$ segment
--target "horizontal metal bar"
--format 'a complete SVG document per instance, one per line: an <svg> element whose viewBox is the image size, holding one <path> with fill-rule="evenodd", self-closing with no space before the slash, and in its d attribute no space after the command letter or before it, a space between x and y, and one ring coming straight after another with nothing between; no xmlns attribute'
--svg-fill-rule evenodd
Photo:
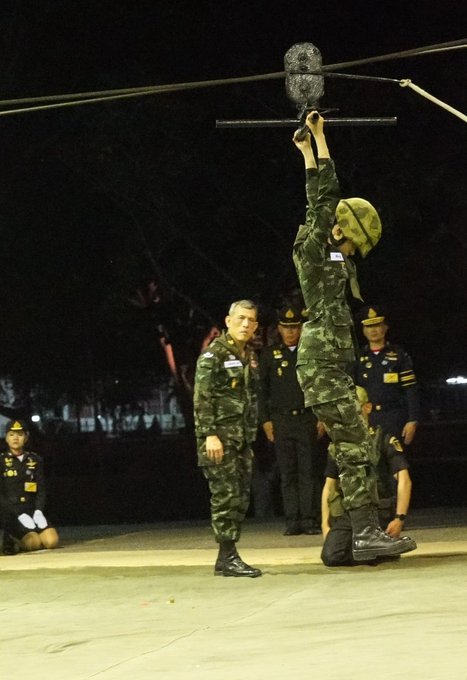
<svg viewBox="0 0 467 680"><path fill-rule="evenodd" d="M250 120L216 120L216 128L264 128L287 127L294 127L298 128L302 126L301 121L295 119L273 120ZM397 117L362 117L358 118L326 118L325 123L326 127L331 126L335 127L342 126L393 126L397 124Z"/></svg>

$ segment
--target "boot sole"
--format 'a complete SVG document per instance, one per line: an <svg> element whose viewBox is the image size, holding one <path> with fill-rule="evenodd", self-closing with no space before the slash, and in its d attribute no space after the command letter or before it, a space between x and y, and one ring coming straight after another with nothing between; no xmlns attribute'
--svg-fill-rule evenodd
<svg viewBox="0 0 467 680"><path fill-rule="evenodd" d="M375 559L379 557L396 557L402 554L415 550L417 546L415 542L413 542L402 549L396 550L389 548L385 551L380 549L371 549L359 551L353 551L353 557L355 561L362 561L371 560Z"/></svg>
<svg viewBox="0 0 467 680"><path fill-rule="evenodd" d="M254 578L258 577L262 575L262 572L261 572L257 574L232 574L230 573L224 574L222 570L214 570L214 575L216 576L237 577L247 577Z"/></svg>
<svg viewBox="0 0 467 680"><path fill-rule="evenodd" d="M256 574L243 574L229 573L225 573L221 572L221 574L225 577L243 577L243 578L247 577L252 578L256 578L262 576L262 572L260 572Z"/></svg>

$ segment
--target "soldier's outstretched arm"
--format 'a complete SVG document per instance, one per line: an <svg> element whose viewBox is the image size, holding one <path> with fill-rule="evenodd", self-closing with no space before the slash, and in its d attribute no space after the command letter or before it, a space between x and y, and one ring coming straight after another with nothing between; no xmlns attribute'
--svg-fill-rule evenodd
<svg viewBox="0 0 467 680"><path fill-rule="evenodd" d="M306 174L306 191L307 201L306 224L311 223L314 217L314 210L318 194L318 172L317 165L313 149L311 143L311 131L307 133L305 139L301 140L298 137L298 129L293 136L293 141L295 145L303 155Z"/></svg>
<svg viewBox="0 0 467 680"><path fill-rule="evenodd" d="M330 154L324 132L324 119L318 113L318 117L315 117L316 111L313 111L307 116L306 123L313 135L316 144L318 159L330 159Z"/></svg>
<svg viewBox="0 0 467 680"><path fill-rule="evenodd" d="M339 185L324 133L324 119L316 112L311 112L308 116L306 121L315 141L318 157L317 168L307 168L307 189L308 205L305 226L300 228L294 246L294 257L310 265L314 262L322 264L323 250L328 241L331 230L335 221L335 211L340 198L340 190ZM304 155L306 164L309 157ZM317 162L313 155L313 162Z"/></svg>
<svg viewBox="0 0 467 680"><path fill-rule="evenodd" d="M298 134L299 130L297 130L293 137L293 141L295 145L303 155L306 170L311 169L316 169L317 167L313 149L311 145L311 137L309 132L303 140L298 139Z"/></svg>

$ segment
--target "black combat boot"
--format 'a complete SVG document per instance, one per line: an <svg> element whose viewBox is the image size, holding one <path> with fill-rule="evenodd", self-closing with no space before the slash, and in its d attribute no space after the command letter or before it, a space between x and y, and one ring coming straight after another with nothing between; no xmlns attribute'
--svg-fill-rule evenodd
<svg viewBox="0 0 467 680"><path fill-rule="evenodd" d="M234 540L224 540L219 543L219 548L217 558L215 564L214 571L214 575L222 575L225 561L227 557L231 554L237 555L237 552Z"/></svg>
<svg viewBox="0 0 467 680"><path fill-rule="evenodd" d="M376 509L369 505L354 509L348 511L351 519L353 536L352 548L353 556L356 561L364 561L371 560L381 557L393 557L416 549L416 544L414 540L407 536L396 538L392 538L382 530L378 523Z"/></svg>
<svg viewBox="0 0 467 680"><path fill-rule="evenodd" d="M238 577L250 577L254 578L262 575L261 570L247 565L240 557L236 549L235 543L232 539L225 541L221 541L219 547L219 553L215 565L214 574L218 575Z"/></svg>
<svg viewBox="0 0 467 680"><path fill-rule="evenodd" d="M3 536L2 551L4 555L17 555L20 551L19 543L9 534L4 531Z"/></svg>

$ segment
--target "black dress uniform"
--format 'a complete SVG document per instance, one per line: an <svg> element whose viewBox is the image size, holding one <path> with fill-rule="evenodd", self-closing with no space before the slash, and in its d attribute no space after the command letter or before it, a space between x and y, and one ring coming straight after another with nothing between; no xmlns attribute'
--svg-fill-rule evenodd
<svg viewBox="0 0 467 680"><path fill-rule="evenodd" d="M370 425L374 427L381 427L384 432L400 438L404 424L410 421L418 422L420 414L420 409L418 388L411 358L401 346L386 342L383 348L377 351L372 351L368 345L363 346L358 353L355 369L355 383L364 387L373 406L369 419ZM384 317L379 309L370 307L364 315L363 324L368 325L384 322Z"/></svg>
<svg viewBox="0 0 467 680"><path fill-rule="evenodd" d="M42 457L32 452L25 451L22 456L15 456L8 452L1 452L0 457L0 511L2 528L19 540L30 531L19 522L18 518L21 514L25 513L32 517L36 510L44 511L45 499L45 486L43 464Z"/></svg>
<svg viewBox="0 0 467 680"><path fill-rule="evenodd" d="M305 408L304 397L296 376L296 348L289 348L283 343L278 343L262 350L260 356L260 389L259 412L261 425L272 420L274 435L274 445L280 472L282 495L287 534L318 533L320 523L320 505L321 479L318 467L318 459L319 445L317 439L316 418L310 408ZM288 310L281 315L279 321L283 325L300 325L302 320L300 314L293 310Z"/></svg>

